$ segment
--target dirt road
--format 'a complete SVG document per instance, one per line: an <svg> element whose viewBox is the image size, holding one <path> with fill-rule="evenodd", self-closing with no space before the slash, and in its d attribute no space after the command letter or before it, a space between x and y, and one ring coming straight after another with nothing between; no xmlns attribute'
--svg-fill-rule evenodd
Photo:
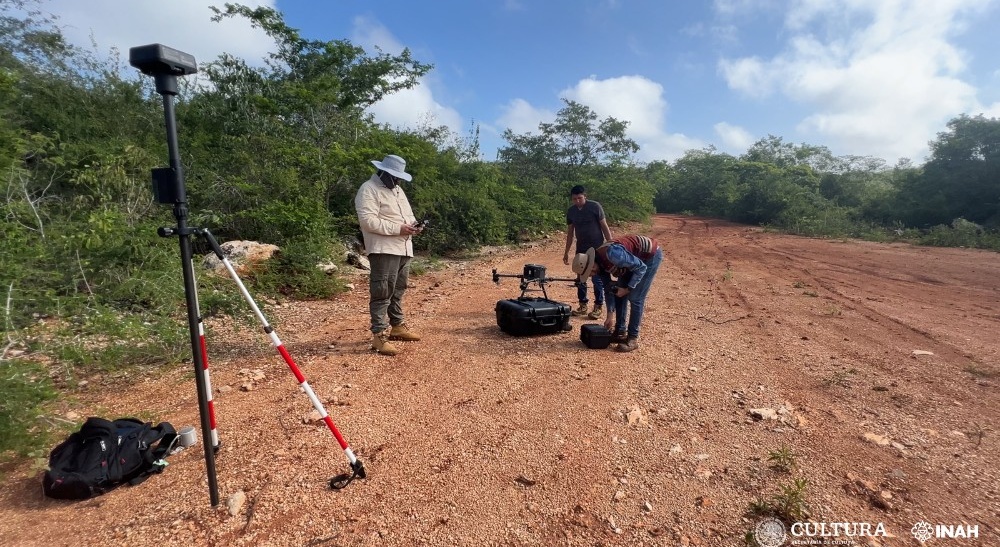
<svg viewBox="0 0 1000 547"><path fill-rule="evenodd" d="M38 472L26 465L11 471L0 495L0 544L9 545L421 545L744 545L744 537L760 520L750 509L781 505L804 509L813 522L882 523L887 535L869 540L876 545L919 545L910 530L917 523L977 526L978 537L960 545L1000 545L1000 253L789 237L713 220L658 215L646 233L659 239L666 256L649 298L638 351L629 354L587 349L579 342L579 319L570 333L530 338L508 337L495 327L494 304L519 293L516 278L492 284L490 270L518 274L525 263L543 264L552 276L570 275L561 263L562 237L418 276L406 296L411 324L426 336L392 359L368 351L366 279L357 276L357 290L331 301L296 303L270 312L284 343L366 467L369 476L336 493L328 489L329 478L348 469L344 455L322 422L309 421L310 402L259 330L244 329L229 343L226 324L209 325L209 353L222 448L217 459L221 504L210 508L201 444L173 456L164 474L93 500L67 504L42 497ZM98 380L65 402L65 412L112 417L131 414L181 425L199 423L191 365L142 379L125 395L112 398ZM573 304L575 289L555 282L549 296ZM226 502L242 493L246 501L230 514ZM805 479L800 505L794 497L794 480Z"/></svg>

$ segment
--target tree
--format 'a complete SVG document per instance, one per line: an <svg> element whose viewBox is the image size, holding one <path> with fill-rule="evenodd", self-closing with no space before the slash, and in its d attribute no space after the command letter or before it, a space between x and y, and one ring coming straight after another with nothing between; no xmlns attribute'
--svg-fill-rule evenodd
<svg viewBox="0 0 1000 547"><path fill-rule="evenodd" d="M670 175L668 189L664 197L659 198L664 204L666 212L688 212L705 215L724 217L732 204L739 196L734 173L731 168L737 161L732 155L717 153L713 146L702 150L690 150L681 158L676 161Z"/></svg>
<svg viewBox="0 0 1000 547"><path fill-rule="evenodd" d="M223 10L213 7L213 22L232 17L245 17L256 28L260 28L276 41L277 52L270 55L268 80L275 85L275 93L270 97L280 112L301 114L321 105L339 109L364 108L370 106L389 94L414 87L420 77L426 74L433 66L415 61L407 48L398 55L379 54L374 56L367 55L364 49L345 40L320 41L303 39L297 30L288 26L280 12L268 7L250 8L241 4L226 3ZM245 72L248 68L244 65L236 67L236 74Z"/></svg>
<svg viewBox="0 0 1000 547"><path fill-rule="evenodd" d="M956 218L962 217L971 222L995 227L1000 226L1000 120L979 115L972 117L964 114L948 122L948 130L938 134L937 139L931 143L931 158L925 166L923 177L917 186L910 188L914 198L923 200L934 208L914 204L918 221L933 224L949 223Z"/></svg>
<svg viewBox="0 0 1000 547"><path fill-rule="evenodd" d="M504 133L504 138L509 144L498 152L500 161L520 176L531 177L549 177L556 181L574 177L584 168L602 165L626 165L631 163L632 155L639 150L639 146L624 134L629 123L610 117L601 120L589 107L571 100L563 99L565 106L558 112L554 123L539 123L539 135L526 134L519 135L508 129Z"/></svg>

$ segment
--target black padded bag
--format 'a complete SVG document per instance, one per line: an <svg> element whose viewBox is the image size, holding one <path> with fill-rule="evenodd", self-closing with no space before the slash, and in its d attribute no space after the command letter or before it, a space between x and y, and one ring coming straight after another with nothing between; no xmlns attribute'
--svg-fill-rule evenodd
<svg viewBox="0 0 1000 547"><path fill-rule="evenodd" d="M163 459L170 450L177 437L174 427L165 421L156 426L133 418L123 418L112 421L90 416L81 428L53 449L49 458L49 470L43 475L43 490L46 496L59 499L84 499L102 494L124 483L137 484L145 480L149 475L160 472L167 465Z"/></svg>

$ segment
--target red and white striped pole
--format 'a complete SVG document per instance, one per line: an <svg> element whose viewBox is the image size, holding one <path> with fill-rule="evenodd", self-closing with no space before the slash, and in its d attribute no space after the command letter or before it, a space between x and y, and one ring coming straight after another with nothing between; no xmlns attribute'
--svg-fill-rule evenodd
<svg viewBox="0 0 1000 547"><path fill-rule="evenodd" d="M209 365L205 335L204 322L201 314L196 290L194 295L195 311L198 323L198 329L200 349L203 363L202 372L207 393L207 404L211 434L212 446L214 451L218 452L220 444L217 429L217 425L214 406L214 396L209 371Z"/></svg>
<svg viewBox="0 0 1000 547"><path fill-rule="evenodd" d="M341 488L356 477L364 479L366 474L363 464L356 456L339 431L319 399L271 326L268 322L242 282L231 263L222 251L218 243L208 229L200 229L199 233L208 240L216 255L223 263L246 301L250 306L272 343L287 365L332 433L345 454L354 474L348 477L340 475L331 479L330 483L333 488Z"/></svg>

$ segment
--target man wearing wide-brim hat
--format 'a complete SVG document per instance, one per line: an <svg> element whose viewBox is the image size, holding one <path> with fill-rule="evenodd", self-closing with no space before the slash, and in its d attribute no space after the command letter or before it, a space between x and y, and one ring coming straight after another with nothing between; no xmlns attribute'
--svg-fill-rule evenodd
<svg viewBox="0 0 1000 547"><path fill-rule="evenodd" d="M366 251L370 264L370 291L369 308L371 320L372 348L382 355L396 355L399 350L389 340L418 341L421 337L406 325L402 304L403 297L407 286L410 262L413 256L413 237L424 230L417 222L401 183L411 181L412 177L406 170L406 160L396 155L388 155L381 161L372 160L377 171L359 188L355 198L355 204Z"/></svg>
<svg viewBox="0 0 1000 547"><path fill-rule="evenodd" d="M604 282L607 312L604 327L610 329L614 326L613 340L619 342L616 349L625 353L638 348L639 330L644 310L645 300L662 260L662 251L655 239L639 235L629 235L607 242L596 248L589 248L586 252L575 255L572 265L573 272L582 278L599 274ZM626 326L626 308L629 308ZM612 277L618 278L613 285Z"/></svg>

